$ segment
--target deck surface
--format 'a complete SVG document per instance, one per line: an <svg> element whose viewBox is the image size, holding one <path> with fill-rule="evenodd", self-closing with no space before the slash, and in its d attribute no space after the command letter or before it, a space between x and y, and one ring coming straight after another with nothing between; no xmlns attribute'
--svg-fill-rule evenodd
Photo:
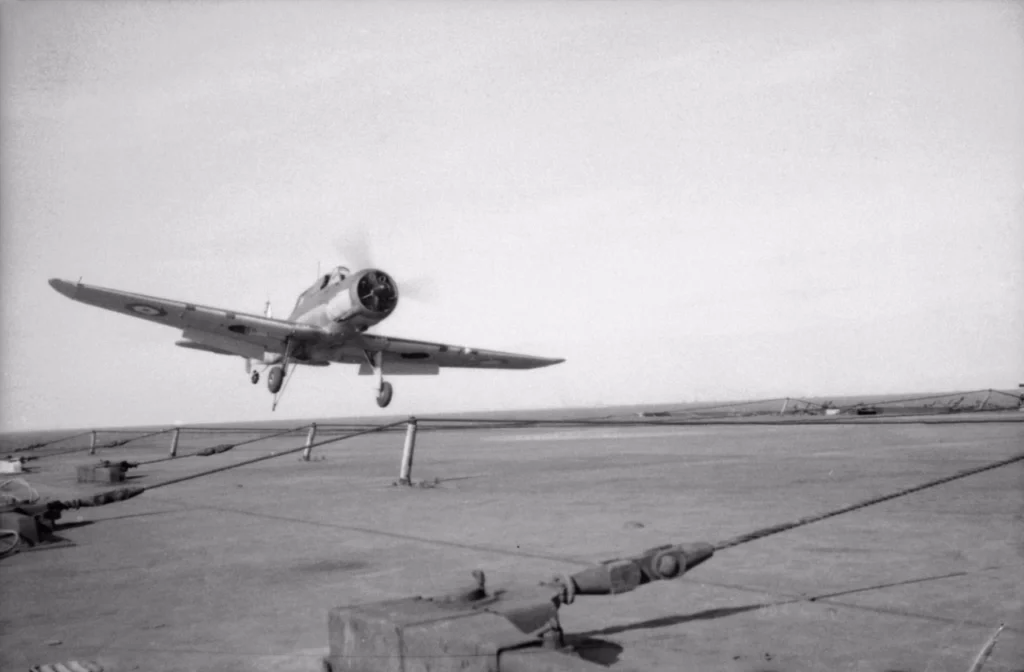
<svg viewBox="0 0 1024 672"><path fill-rule="evenodd" d="M419 432L413 480L441 480L435 488L395 488L403 439L400 433L361 437L319 448L312 463L290 455L154 490L127 502L65 513L63 535L76 546L21 553L0 561L0 670L26 670L32 665L76 659L100 661L109 670L317 670L327 645L326 614L334 606L445 592L470 585L470 570L484 569L491 587L542 580L592 561L632 554L663 543L716 540L897 490L1024 451L1024 422L975 423L486 430ZM659 583L622 596L583 598L561 611L566 631L589 640L588 655L615 670L751 672L821 670L964 672L998 623L1007 624L985 672L1024 670L1024 466L1019 463L721 552L681 580ZM129 472L133 484L145 485L303 444L298 435L248 444L221 455L164 461ZM65 499L102 490L75 482L75 467L98 459L76 453L30 462L37 470L24 476L42 495ZM165 456L169 438L160 436L100 452L100 458L142 460ZM226 438L182 439L181 454Z"/></svg>

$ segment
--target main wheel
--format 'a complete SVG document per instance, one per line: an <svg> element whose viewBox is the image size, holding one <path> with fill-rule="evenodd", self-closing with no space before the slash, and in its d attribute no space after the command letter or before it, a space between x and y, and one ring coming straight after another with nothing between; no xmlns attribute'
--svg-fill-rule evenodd
<svg viewBox="0 0 1024 672"><path fill-rule="evenodd" d="M253 371L250 377L251 383L255 385L259 383L260 375L258 371Z"/></svg>
<svg viewBox="0 0 1024 672"><path fill-rule="evenodd" d="M393 388L391 384L387 382L384 382L377 396L377 403L379 407L384 408L390 404L393 396Z"/></svg>
<svg viewBox="0 0 1024 672"><path fill-rule="evenodd" d="M282 386L284 378L284 373L281 367L275 366L270 370L267 382L269 391L273 394L279 392Z"/></svg>

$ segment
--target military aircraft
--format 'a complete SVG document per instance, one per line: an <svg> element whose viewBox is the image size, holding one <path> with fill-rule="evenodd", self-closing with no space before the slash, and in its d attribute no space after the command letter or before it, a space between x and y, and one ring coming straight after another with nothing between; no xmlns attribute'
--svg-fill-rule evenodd
<svg viewBox="0 0 1024 672"><path fill-rule="evenodd" d="M371 334L366 331L392 314L398 305L399 289L391 276L373 267L353 273L344 266L337 266L300 294L288 320L272 318L268 303L263 316L142 295L57 279L48 280L54 289L73 300L182 330L182 339L175 342L179 347L242 358L253 385L259 383L260 372L253 370L253 362L270 369L266 381L276 409L286 378L294 365L325 366L333 363L360 364L359 375L377 376L377 405L387 407L393 398L393 386L384 380L384 374L405 375L437 375L440 368L531 369L562 363L565 359L545 358Z"/></svg>

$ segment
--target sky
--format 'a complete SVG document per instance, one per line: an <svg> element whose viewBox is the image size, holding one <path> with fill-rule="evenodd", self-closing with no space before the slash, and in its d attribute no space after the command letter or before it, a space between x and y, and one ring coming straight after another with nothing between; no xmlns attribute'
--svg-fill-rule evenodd
<svg viewBox="0 0 1024 672"><path fill-rule="evenodd" d="M698 401L782 396L891 393L1017 386L1024 378L1024 8L1012 2L631 1L627 2L118 2L0 3L0 431ZM321 268L344 263L344 239L370 243L375 264L398 278L430 280L427 300L404 300L375 333L567 359L562 365L534 371L442 371L440 376L392 377L396 398L385 412L375 406L373 380L344 365L298 370L276 412L264 384L249 385L242 360L176 348L181 332L70 301L46 285L52 277L258 314L267 300L283 316Z"/></svg>

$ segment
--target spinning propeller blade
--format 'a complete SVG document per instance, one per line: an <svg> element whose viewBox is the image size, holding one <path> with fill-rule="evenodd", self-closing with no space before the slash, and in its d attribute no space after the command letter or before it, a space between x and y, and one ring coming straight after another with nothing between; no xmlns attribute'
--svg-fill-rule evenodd
<svg viewBox="0 0 1024 672"><path fill-rule="evenodd" d="M376 256L373 252L371 244L364 231L357 231L336 239L335 248L341 260L354 272L378 267L375 261ZM398 287L399 296L404 299L419 301L431 301L434 297L434 289L433 284L429 278L421 277L408 278L396 277L392 273Z"/></svg>
<svg viewBox="0 0 1024 672"><path fill-rule="evenodd" d="M362 230L351 234L347 234L336 241L335 248L344 263L354 272L375 267L369 241Z"/></svg>

